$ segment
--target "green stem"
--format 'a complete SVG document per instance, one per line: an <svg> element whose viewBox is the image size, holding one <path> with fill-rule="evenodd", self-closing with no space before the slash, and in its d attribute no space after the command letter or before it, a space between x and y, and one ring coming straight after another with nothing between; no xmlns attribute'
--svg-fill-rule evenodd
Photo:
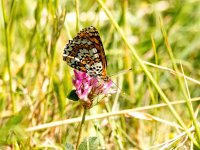
<svg viewBox="0 0 200 150"><path fill-rule="evenodd" d="M79 32L79 0L75 0L76 12L76 31Z"/></svg>
<svg viewBox="0 0 200 150"><path fill-rule="evenodd" d="M155 64L158 65L158 56L155 43L153 36L151 34L152 47L154 52L155 58ZM153 103L156 104L158 103L158 93L156 91L155 95L155 98ZM157 83L159 82L158 77L158 70L156 69L155 75L155 79Z"/></svg>
<svg viewBox="0 0 200 150"><path fill-rule="evenodd" d="M12 86L12 78L11 67L11 63L10 54L11 56L10 47L10 38L9 34L10 36L9 30L10 32L9 27L9 23L11 20L10 18L8 23L8 19L6 17L4 5L4 1L2 1L2 9L4 24L5 35L3 36L5 36L6 50L7 50L6 53L7 62L7 66L9 77L9 85L10 95L12 103L13 112L14 114L17 110L16 109L16 102L13 95ZM12 7L11 8L12 10Z"/></svg>
<svg viewBox="0 0 200 150"><path fill-rule="evenodd" d="M122 27L124 30L125 35L129 35L126 33L128 33L127 18L128 4L128 0L123 0L121 5L122 5ZM129 85L128 86L129 92L131 97L134 98L135 96L134 81L133 72L131 71L129 72L125 75L125 84ZM127 45L123 45L124 53L125 51L124 61L124 65L125 69L133 68L132 67L132 61L130 53L128 48Z"/></svg>
<svg viewBox="0 0 200 150"><path fill-rule="evenodd" d="M82 122L81 120L79 131L76 145L76 148L77 150L80 142L82 130L83 123L84 124L87 111L87 108L84 108L84 111L82 117Z"/></svg>
<svg viewBox="0 0 200 150"><path fill-rule="evenodd" d="M111 13L107 8L102 1L103 0L97 0L99 4L100 4L104 11L105 12L112 23L121 36L123 40L128 47L131 51L133 55L137 61L140 65L140 66L143 70L146 75L152 83L158 92L169 108L171 112L174 116L178 122L184 129L188 135L189 137L198 148L200 148L200 146L196 140L194 139L192 135L188 130L186 126L176 111L170 103L169 99L167 97L157 83L154 79L151 74L143 63L143 62L140 58L135 49L127 40L123 32L117 23L113 18L112 14Z"/></svg>
<svg viewBox="0 0 200 150"><path fill-rule="evenodd" d="M188 109L191 119L192 118L195 128L197 135L198 141L200 141L200 131L198 125L198 124L194 115L194 111L190 100L190 96L189 93L187 93L185 86L183 84L182 80L180 76L180 74L177 74L178 81L184 96L186 100L186 105ZM178 72L179 72L178 68L176 64L175 59L173 55L172 49L168 40L168 37L166 32L164 28L163 22L162 21L160 16L159 20L160 18L161 29L165 42L165 44L167 47L168 52L171 59L172 64L175 71Z"/></svg>

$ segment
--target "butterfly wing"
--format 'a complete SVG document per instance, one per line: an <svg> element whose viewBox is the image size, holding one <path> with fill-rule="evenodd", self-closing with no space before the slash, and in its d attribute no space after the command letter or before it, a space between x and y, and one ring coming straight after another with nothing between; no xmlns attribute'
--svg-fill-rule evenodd
<svg viewBox="0 0 200 150"><path fill-rule="evenodd" d="M68 65L80 71L85 72L91 76L95 77L99 77L103 79L107 79L106 66L107 68L107 63L105 54L102 42L98 32L95 27L91 26L80 31L77 36L72 39L74 40L70 40L68 44L66 46L64 50L63 56L63 60L67 62Z"/></svg>

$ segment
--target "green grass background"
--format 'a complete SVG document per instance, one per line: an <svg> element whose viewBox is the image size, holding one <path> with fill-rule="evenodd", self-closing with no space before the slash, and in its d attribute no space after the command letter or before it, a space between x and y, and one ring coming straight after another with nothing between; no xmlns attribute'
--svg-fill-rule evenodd
<svg viewBox="0 0 200 150"><path fill-rule="evenodd" d="M142 149L146 148L153 149L166 148L185 149L198 149L200 144L199 118L200 82L200 0L164 0L160 1L154 0L141 0L128 1L108 0L103 2L99 0L82 0L78 1L66 0L41 1L27 0L1 0L0 5L0 51L1 55L0 64L0 143L2 149L10 148L15 149L68 149L72 149L72 144L75 148L77 139L80 120L73 120L73 118L81 117L83 110L81 103L66 99L67 95L73 88L72 82L73 70L62 59L62 54L66 43L75 36L79 30L92 25L98 29L103 43L107 58L107 74L112 75L132 67L132 71L125 74L118 74L112 77L113 82L122 89L120 93L114 94L108 98L101 100L99 104L90 109L87 114L94 118L86 121L83 126L81 142L86 137L91 142L90 149ZM53 124L63 119L67 122L58 125ZM192 129L181 137L176 137L185 132L187 128ZM79 149L84 148L88 145L83 142ZM40 129L31 128L40 125L44 126ZM139 108L138 113L133 112L135 108ZM161 107L159 103L168 103ZM177 105L170 105L173 101ZM102 118L97 114L103 114ZM184 79L183 74L187 75Z"/></svg>

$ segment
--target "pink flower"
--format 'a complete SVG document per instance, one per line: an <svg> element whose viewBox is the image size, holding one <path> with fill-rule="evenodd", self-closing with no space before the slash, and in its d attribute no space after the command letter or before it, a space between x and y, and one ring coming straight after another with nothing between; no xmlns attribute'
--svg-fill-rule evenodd
<svg viewBox="0 0 200 150"><path fill-rule="evenodd" d="M110 88L113 84L114 83L110 80L106 81L100 81L96 78L94 77L90 77L87 73L74 70L75 78L74 80L73 78L73 85L74 85L76 89L76 93L81 101L83 102L83 106L87 108L91 108L92 106L93 99L97 96L101 94L108 95L106 94L111 94L116 92L116 90Z"/></svg>

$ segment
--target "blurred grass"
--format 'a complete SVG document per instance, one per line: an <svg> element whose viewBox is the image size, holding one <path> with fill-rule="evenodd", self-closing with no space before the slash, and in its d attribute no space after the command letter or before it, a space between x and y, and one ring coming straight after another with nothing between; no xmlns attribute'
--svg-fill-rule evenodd
<svg viewBox="0 0 200 150"><path fill-rule="evenodd" d="M115 112L131 108L147 106L155 104L163 103L163 98L158 93L154 85L148 77L140 67L141 64L131 54L130 49L122 39L121 35L106 15L104 11L98 3L92 0L86 1L41 1L27 1L23 0L19 1L8 1L2 0L0 4L0 50L1 54L0 65L0 108L1 114L0 143L3 148L9 147L13 149L34 148L41 148L64 149L67 143L75 145L78 133L78 124L74 123L31 132L24 132L26 128L42 124L66 119L70 119L81 116L81 104L67 100L66 97L73 87L71 82L72 76L72 70L62 59L63 50L68 40L75 36L78 30L91 25L96 26L100 33L103 42L107 57L108 65L108 74L112 75L124 69L133 68L133 70L127 74L122 74L117 77L113 77L113 81L127 94L112 95L109 100L103 100L88 112L91 115L102 113ZM200 77L200 46L199 42L200 26L200 1L196 0L174 1L141 1L137 0L133 1L126 1L106 1L105 5L112 14L113 18L122 30L128 43L133 46L138 54L140 59L151 63L181 71L180 61L183 67L184 74L199 81ZM133 149L146 148L163 143L184 131L159 121L144 120L141 116L137 117L130 116L127 112L117 117L111 118L95 119L85 122L84 129L82 134L83 138L97 136L100 141L101 148L112 149ZM180 76L170 74L170 72L159 68L146 66L151 74L170 102L186 99L187 105L183 104L178 104L173 107L185 125L190 128L193 122L195 126L191 136L195 139L192 143L190 139L185 140L186 136L181 137L173 144L165 144L167 149L186 146L189 150L195 143L198 147L199 137L197 133L193 136L199 129L199 101L190 103L190 99L200 97L200 86L197 82L186 81ZM168 121L178 123L167 107L158 107L143 111ZM163 26L160 26L159 15L162 16ZM169 46L170 47L173 58L168 55ZM162 35L161 28L165 28L166 34ZM166 38L170 41L165 44Z"/></svg>

